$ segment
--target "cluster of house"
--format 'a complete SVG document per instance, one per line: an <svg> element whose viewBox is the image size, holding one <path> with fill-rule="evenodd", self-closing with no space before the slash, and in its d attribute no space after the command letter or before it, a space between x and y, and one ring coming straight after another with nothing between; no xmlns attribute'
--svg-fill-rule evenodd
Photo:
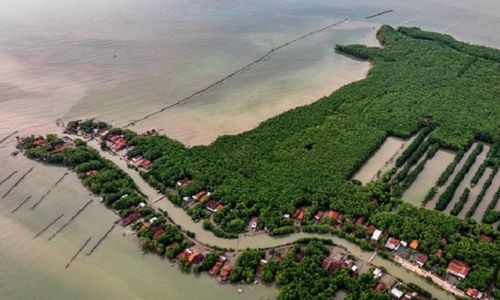
<svg viewBox="0 0 500 300"><path fill-rule="evenodd" d="M65 137L62 143L60 143L56 144L50 152L50 154L55 154L60 152L71 146L72 146L72 142L70 138ZM36 138L33 142L34 145L38 147L44 147L49 145L49 142L43 137L41 136Z"/></svg>
<svg viewBox="0 0 500 300"><path fill-rule="evenodd" d="M419 240L413 240L409 243L390 237L388 233L377 229L371 224L368 228L368 232L372 234L371 239L373 242L377 242L382 237L388 238L384 246L391 251L397 251L401 248L409 248L416 251L419 246ZM446 272L449 275L451 275L460 280L464 280L467 276L471 268L465 262L455 259L454 259L449 262ZM415 260L414 262L418 267L423 268L428 259L427 255L423 253L419 253L415 256ZM469 288L466 292L467 295L474 299L480 299L483 297L483 293L474 288ZM435 253L435 257L442 257L443 253L443 249L438 249ZM481 234L480 240L487 241L491 241L490 237ZM411 299L402 295L399 299ZM397 291L394 293L390 292L395 296L400 294ZM444 239L441 243L447 243Z"/></svg>
<svg viewBox="0 0 500 300"><path fill-rule="evenodd" d="M215 213L221 211L225 206L218 200L211 198L211 193L203 190L190 197L188 196L183 197L183 201L187 203L191 206L193 206L198 203L201 203L206 210L210 213ZM189 179L185 178L177 182L177 186L180 187L186 186L190 183Z"/></svg>
<svg viewBox="0 0 500 300"><path fill-rule="evenodd" d="M319 223L322 219L326 219L335 221L339 225L343 223L344 221L344 215L341 213L337 211L333 210L330 210L326 211L319 211L315 214L314 219L316 223ZM302 225L303 220L305 216L305 212L306 212L305 208L297 208L292 215L289 214L285 214L282 216L286 219L293 219L296 226L298 226Z"/></svg>
<svg viewBox="0 0 500 300"><path fill-rule="evenodd" d="M141 156L138 156L131 158L129 162L133 167L143 171L147 171L150 169L152 162L152 161Z"/></svg>

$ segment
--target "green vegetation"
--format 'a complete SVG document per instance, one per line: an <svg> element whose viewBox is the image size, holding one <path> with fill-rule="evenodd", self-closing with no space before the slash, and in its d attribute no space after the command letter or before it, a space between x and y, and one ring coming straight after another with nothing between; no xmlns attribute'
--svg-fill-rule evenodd
<svg viewBox="0 0 500 300"><path fill-rule="evenodd" d="M62 147L64 144L63 140L53 135L47 135L45 144L37 145L37 141L43 141L43 138L33 136L25 138L22 142L22 146L28 158L44 160L51 164L66 166L73 169L81 179L84 185L97 195L101 196L107 206L119 210L121 215L128 212L128 208L137 204L145 201L143 196L139 193L133 181L126 173L109 161L104 159L93 149L89 147L82 140L76 140L73 146L65 145L63 150L56 152L57 147ZM92 174L86 174L90 171L96 172Z"/></svg>
<svg viewBox="0 0 500 300"><path fill-rule="evenodd" d="M446 189L441 195L437 203L435 208L438 210L444 210L452 199L454 195L456 190L467 174L472 166L475 162L478 155L483 151L484 145L479 143L467 159L462 168L455 176L450 184Z"/></svg>
<svg viewBox="0 0 500 300"><path fill-rule="evenodd" d="M454 205L452 210L451 210L450 214L455 216L459 214L463 208L466 202L468 201L470 193L470 189L468 188L466 188L460 198L458 202Z"/></svg>
<svg viewBox="0 0 500 300"><path fill-rule="evenodd" d="M348 299L385 300L392 299L386 291L379 294L374 293L375 283L372 278L371 274L364 274L359 277L351 277L345 269L340 270L330 275L325 270L321 268L321 263L328 253L328 249L319 241L312 241L302 250L297 243L293 249L278 266L276 278L280 290L278 299L283 300L301 299L312 300L332 299L337 291L343 289L348 292ZM302 257L299 262L295 259L298 252L302 253Z"/></svg>
<svg viewBox="0 0 500 300"><path fill-rule="evenodd" d="M263 257L263 253L258 250L246 250L237 258L235 267L232 270L228 279L232 282L236 282L242 281L249 283L253 282L256 268L260 261Z"/></svg>
<svg viewBox="0 0 500 300"><path fill-rule="evenodd" d="M485 160L478 169L471 180L471 186L475 186L477 184L484 173L488 164L489 161L487 160Z"/></svg>
<svg viewBox="0 0 500 300"><path fill-rule="evenodd" d="M477 197L475 201L469 210L466 214L467 219L468 218L472 217L477 208L483 199L488 189L491 185L498 169L495 169L490 175L489 177L484 184L480 193Z"/></svg>
<svg viewBox="0 0 500 300"><path fill-rule="evenodd" d="M450 165L448 165L444 172L441 174L437 182L437 186L440 187L444 185L448 180L449 178L453 173L456 167L464 156L465 155L465 151L463 150L459 150L454 159Z"/></svg>
<svg viewBox="0 0 500 300"><path fill-rule="evenodd" d="M136 147L132 155L140 154L156 159L151 170L143 176L155 187L174 187L175 181L187 176L198 187L213 191L214 198L221 200L227 208L222 212L217 225L224 231L234 233L241 232L246 226L232 226L236 224L247 224L252 216L259 216L259 223L270 230L290 225L282 216L301 206L313 207L321 210L334 209L351 216L368 216L379 208L370 202L372 196L369 191L350 182L351 176L382 143L388 134L406 138L420 130L424 130L411 150L405 151L408 160L424 140L426 131L433 129L429 134L429 141L456 151L467 149L475 139L495 143L500 135L497 119L500 109L495 103L496 96L500 93L498 69L498 63L473 54L476 49L482 53L485 48L459 43L452 43L413 37L420 31L416 29L401 29L397 31L384 25L377 34L385 48L370 48L359 45L337 47L337 51L372 61L374 66L366 79L350 84L309 106L297 108L264 122L256 129L234 136L222 136L211 145L187 148L165 137L142 137L130 142ZM443 199L440 206L448 203ZM485 52L498 53L493 50Z"/></svg>
<svg viewBox="0 0 500 300"><path fill-rule="evenodd" d="M396 161L395 165L398 168L404 165L407 160L408 160L424 141L426 137L429 133L431 128L427 127L426 127L417 135L414 141L410 144Z"/></svg>
<svg viewBox="0 0 500 300"><path fill-rule="evenodd" d="M496 222L500 220L500 211L496 211L495 208L500 198L500 187L495 194L492 200L488 206L484 215L482 221L487 224L491 224Z"/></svg>
<svg viewBox="0 0 500 300"><path fill-rule="evenodd" d="M425 197L421 205L423 207L432 199L433 199L435 195L436 195L438 190L437 187L432 187L428 192Z"/></svg>

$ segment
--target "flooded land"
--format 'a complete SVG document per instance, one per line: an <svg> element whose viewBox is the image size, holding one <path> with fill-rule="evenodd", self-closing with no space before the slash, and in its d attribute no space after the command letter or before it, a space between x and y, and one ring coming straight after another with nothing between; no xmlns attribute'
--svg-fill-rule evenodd
<svg viewBox="0 0 500 300"><path fill-rule="evenodd" d="M471 155L473 151L476 146L476 144L472 145L465 154L460 161L456 166L453 172L450 176L447 181L443 186L439 188L436 194L431 200L426 203L425 207L429 209L434 209L437 202L442 192L444 192L449 184L450 184L458 173L462 168L470 155ZM428 192L427 190L426 193ZM461 193L459 196L460 197Z"/></svg>
<svg viewBox="0 0 500 300"><path fill-rule="evenodd" d="M393 167L397 158L412 141L414 137L408 140L403 140L398 138L392 137L388 137L380 147L363 165L354 176L353 179L360 181L364 184L371 181L375 179L386 171Z"/></svg>
<svg viewBox="0 0 500 300"><path fill-rule="evenodd" d="M404 201L406 201L416 206L420 206L426 195L429 190L436 185L436 183L439 177L449 164L453 161L454 153L447 151L443 150L439 150L432 159L427 161L423 170L418 176L414 182L404 193L402 197Z"/></svg>
<svg viewBox="0 0 500 300"><path fill-rule="evenodd" d="M497 190L499 189L500 185L500 172L497 171L496 175L493 179L492 183L487 190L485 195L483 199L480 203L472 217L472 218L478 222L481 222L485 212L489 204L493 199L493 197ZM484 174L483 178L485 177L487 178L491 175L489 175ZM486 169L491 171L487 174L491 174L492 170L488 168ZM498 206L496 209L500 209Z"/></svg>
<svg viewBox="0 0 500 300"><path fill-rule="evenodd" d="M498 3L493 0L484 1L479 9L474 1L370 1L324 0L307 3L298 0L254 2L218 1L111 0L106 2L53 0L42 1L26 0L10 1L0 0L3 8L0 12L0 156L0 225L3 229L0 233L0 296L4 299L275 299L276 287L260 286L219 285L211 277L184 274L174 265L153 255L143 255L133 234L119 226L113 229L90 255L86 255L118 218L84 188L76 176L64 169L42 165L18 156L11 156L16 135L58 132L56 121L94 116L117 125L123 125L177 101L223 78L286 42L346 18L350 20L278 51L250 69L181 105L173 107L131 128L138 131L153 127L187 145L208 144L222 134L234 134L253 128L263 121L284 111L313 102L345 84L365 77L371 66L335 53L334 45L356 43L379 46L374 34L381 24L419 26L425 29L452 34L458 39L500 48L500 27L491 25L498 22ZM224 247L269 247L293 241L306 235L301 234L280 239L262 235L239 240L216 239L182 211L166 200L158 202L176 222L195 233L200 240ZM401 149L403 141L389 138L381 149L357 175L363 183L371 180ZM408 272L377 256L374 262L406 281L414 282L429 290L439 299L452 298L416 275ZM345 247L363 259L373 255L343 241ZM476 214L491 198L500 180L498 174ZM439 168L447 163L433 159L427 163L423 174ZM434 178L421 175L413 185L428 185ZM368 19L364 17L392 8L394 12ZM448 154L440 151L436 156L449 161ZM433 208L436 201L430 201L428 207ZM245 293L236 294L239 287Z"/></svg>

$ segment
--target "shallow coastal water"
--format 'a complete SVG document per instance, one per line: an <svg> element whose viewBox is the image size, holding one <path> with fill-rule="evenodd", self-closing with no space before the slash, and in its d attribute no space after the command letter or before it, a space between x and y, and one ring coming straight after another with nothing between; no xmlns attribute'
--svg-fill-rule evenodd
<svg viewBox="0 0 500 300"><path fill-rule="evenodd" d="M327 1L216 1L112 0L104 2L73 0L0 0L0 61L0 140L18 129L22 133L44 133L55 130L55 120L94 116L121 125L193 93L256 59L274 47L344 18L350 21L284 48L249 70L183 104L138 124L134 129L140 130L153 127L189 145L211 143L219 134L234 134L254 127L264 120L288 109L313 102L344 84L364 77L370 65L335 54L334 43L361 43L377 46L374 34L380 24L419 26L429 30L444 31L470 42L500 47L499 6L496 1L439 1ZM0 186L0 195L4 194L21 175L31 167L36 167L8 196L0 200L0 298L5 299L158 299L261 299L276 296L275 288L243 287L245 294L237 295L237 286L216 284L209 276L196 277L183 274L155 256L141 254L132 236L123 236L124 230L117 227L92 256L86 256L84 251L67 270L63 267L85 240L91 235L91 246L109 228L116 217L96 200L51 242L46 240L92 197L80 184L74 174L69 174L33 211L29 208L65 173L64 169L46 167L19 157L11 158L12 144L10 139L0 145L0 181L16 169L20 172ZM267 236L242 241L239 247L256 247L281 242ZM63 212L63 217L38 238L32 237ZM387 9L394 9L393 13L366 20L365 16ZM29 194L33 197L15 212L11 213Z"/></svg>

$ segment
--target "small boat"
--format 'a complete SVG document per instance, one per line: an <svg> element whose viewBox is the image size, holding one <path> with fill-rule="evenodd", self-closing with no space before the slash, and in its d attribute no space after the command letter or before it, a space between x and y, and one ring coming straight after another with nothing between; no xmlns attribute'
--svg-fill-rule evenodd
<svg viewBox="0 0 500 300"><path fill-rule="evenodd" d="M242 294L244 292L243 289L240 288L236 291L240 294Z"/></svg>

